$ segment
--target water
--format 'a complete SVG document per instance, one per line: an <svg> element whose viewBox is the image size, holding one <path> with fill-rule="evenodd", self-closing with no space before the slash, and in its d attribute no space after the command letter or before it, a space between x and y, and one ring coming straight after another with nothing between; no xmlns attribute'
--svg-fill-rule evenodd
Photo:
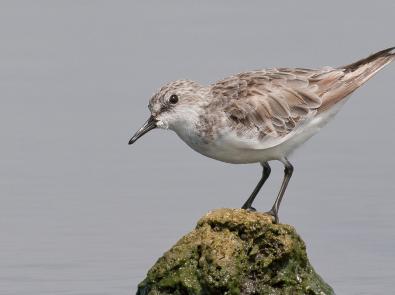
<svg viewBox="0 0 395 295"><path fill-rule="evenodd" d="M148 116L146 105L149 97L163 82L178 78L190 78L206 83L243 70L275 66L295 66L314 67L349 63L372 52L392 45L395 4L389 1L377 5L358 3L358 14L354 4L332 1L326 4L308 3L281 3L266 5L257 1L247 4L235 1L201 2L187 5L183 2L65 2L0 2L0 136L0 294L132 294L154 261L184 234L193 228L198 218L211 208L240 207L261 175L259 165L230 165L207 159L191 150L170 132L154 131L131 147L127 145L129 138ZM316 269L338 294L389 294L393 291L395 234L393 219L395 207L393 112L393 80L395 69L393 64L355 93L334 121L291 158L296 170L280 212L281 221L294 225L307 243L309 256ZM281 183L282 166L273 163L273 174L255 204L259 210L268 210Z"/></svg>

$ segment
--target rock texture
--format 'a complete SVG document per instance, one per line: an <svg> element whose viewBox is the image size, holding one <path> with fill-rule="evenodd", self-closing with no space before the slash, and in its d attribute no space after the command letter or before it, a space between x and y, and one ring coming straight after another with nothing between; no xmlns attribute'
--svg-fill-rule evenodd
<svg viewBox="0 0 395 295"><path fill-rule="evenodd" d="M333 290L316 274L307 257L305 245L292 226L273 223L271 216L262 213L250 212L240 209L218 209L208 213L199 220L195 230L187 234L159 259L149 271L145 280L138 285L137 295L179 294L304 294L315 295L334 294Z"/></svg>

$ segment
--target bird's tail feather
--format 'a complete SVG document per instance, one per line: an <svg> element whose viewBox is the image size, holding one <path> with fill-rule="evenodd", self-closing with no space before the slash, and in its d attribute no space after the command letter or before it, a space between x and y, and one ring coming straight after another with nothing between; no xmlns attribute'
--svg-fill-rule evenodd
<svg viewBox="0 0 395 295"><path fill-rule="evenodd" d="M378 52L358 61L348 65L339 68L345 71L344 81L353 80L361 85L364 83L385 66L395 59L395 47L392 47Z"/></svg>
<svg viewBox="0 0 395 295"><path fill-rule="evenodd" d="M384 67L395 59L395 46L378 52L351 64L339 67L335 70L341 71L343 76L339 79L339 83L324 95L322 104L318 111L322 112L325 111L338 102L342 100L353 92L372 77Z"/></svg>

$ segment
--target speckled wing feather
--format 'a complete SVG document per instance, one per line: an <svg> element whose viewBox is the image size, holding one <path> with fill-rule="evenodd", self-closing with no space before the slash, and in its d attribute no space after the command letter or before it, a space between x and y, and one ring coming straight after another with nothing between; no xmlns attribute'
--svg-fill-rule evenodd
<svg viewBox="0 0 395 295"><path fill-rule="evenodd" d="M339 69L327 68L320 70L279 68L261 71L242 73L215 83L211 90L217 104L221 104L231 127L240 137L255 138L271 146L281 142L307 120L312 119L323 102L323 95L338 82L340 78L344 76L344 71Z"/></svg>

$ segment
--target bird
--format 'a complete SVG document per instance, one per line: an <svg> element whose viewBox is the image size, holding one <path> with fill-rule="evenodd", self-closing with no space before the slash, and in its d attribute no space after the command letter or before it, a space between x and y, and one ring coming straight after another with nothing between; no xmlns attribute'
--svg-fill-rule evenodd
<svg viewBox="0 0 395 295"><path fill-rule="evenodd" d="M348 65L337 67L326 66L318 69L298 68L273 68L244 72L225 78L207 86L191 80L175 80L164 85L151 97L148 107L151 114L149 118L130 140L128 144L133 144L143 135L156 128L173 130L190 148L205 156L224 162L235 164L260 163L262 167L262 174L258 183L241 208L252 211L257 211L252 205L260 190L269 177L271 170L269 161L277 160L284 164L284 174L281 186L272 208L267 213L273 216L275 224L279 222L279 209L285 192L294 170L288 156L316 133L336 115L352 93L388 64L395 59L395 46L373 54Z"/></svg>

